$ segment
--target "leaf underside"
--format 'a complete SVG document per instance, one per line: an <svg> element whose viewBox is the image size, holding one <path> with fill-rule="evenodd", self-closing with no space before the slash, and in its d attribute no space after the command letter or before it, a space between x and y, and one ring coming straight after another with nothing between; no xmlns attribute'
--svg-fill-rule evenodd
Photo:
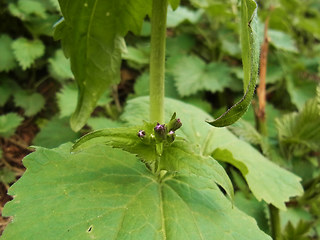
<svg viewBox="0 0 320 240"><path fill-rule="evenodd" d="M256 82L258 76L259 56L259 48L257 26L258 26L257 19L257 3L253 0L241 0L241 37L242 55L242 59L244 75L244 91L245 93L241 100L233 106L218 118L213 121L207 122L216 127L222 127L227 126L232 124L242 117L242 116L247 110L251 102L254 93Z"/></svg>
<svg viewBox="0 0 320 240"><path fill-rule="evenodd" d="M90 1L82 0L75 3L70 0L59 0L60 5L64 20L56 26L55 35L55 39L61 39L63 48L66 56L71 58L71 68L77 82L79 91L77 107L71 119L71 126L76 131L80 130L85 124L91 113L94 109L98 100L108 87L120 82L120 74L121 54L125 46L123 38L129 30L135 33L139 33L144 18L150 11L151 5L151 1L137 0L132 0Z"/></svg>
<svg viewBox="0 0 320 240"><path fill-rule="evenodd" d="M69 153L71 146L67 144L52 150L41 148L24 159L24 163L28 169L22 178L8 192L16 197L6 205L3 214L7 216L13 216L13 220L7 227L2 237L5 240L13 240L20 239L24 240L89 239L131 239L178 240L182 239L243 240L272 240L269 236L259 230L254 220L232 206L217 186L194 175L186 174L182 172L164 179L160 183L135 156L121 150L105 146L96 146L74 154Z"/></svg>

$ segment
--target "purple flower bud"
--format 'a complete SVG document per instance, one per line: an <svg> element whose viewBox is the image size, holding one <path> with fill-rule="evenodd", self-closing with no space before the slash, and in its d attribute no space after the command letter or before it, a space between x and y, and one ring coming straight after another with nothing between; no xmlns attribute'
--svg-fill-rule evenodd
<svg viewBox="0 0 320 240"><path fill-rule="evenodd" d="M162 125L158 123L157 124L154 128L154 132L155 134L156 140L160 142L164 140L165 140L166 136L166 132L167 132L165 124Z"/></svg>
<svg viewBox="0 0 320 240"><path fill-rule="evenodd" d="M147 135L146 134L144 130L139 130L139 132L137 134L138 137L143 138Z"/></svg>
<svg viewBox="0 0 320 240"><path fill-rule="evenodd" d="M176 136L174 131L169 131L169 133L167 135L167 139L168 143L172 143L175 139L175 135Z"/></svg>
<svg viewBox="0 0 320 240"><path fill-rule="evenodd" d="M171 119L168 125L169 132L170 131L175 131L181 127L182 125L181 121L178 117L178 119Z"/></svg>

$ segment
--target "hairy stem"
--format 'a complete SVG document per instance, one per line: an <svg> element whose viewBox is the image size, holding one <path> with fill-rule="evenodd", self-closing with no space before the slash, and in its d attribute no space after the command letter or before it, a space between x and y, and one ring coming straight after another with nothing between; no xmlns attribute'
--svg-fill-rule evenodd
<svg viewBox="0 0 320 240"><path fill-rule="evenodd" d="M269 204L269 208L271 224L271 235L273 240L281 240L281 231L280 218L279 209L271 204Z"/></svg>
<svg viewBox="0 0 320 240"><path fill-rule="evenodd" d="M166 37L166 21L168 2L167 0L153 0L151 22L152 26L151 35L151 43L150 66L150 121L155 122L164 123L164 87L165 65L165 59Z"/></svg>

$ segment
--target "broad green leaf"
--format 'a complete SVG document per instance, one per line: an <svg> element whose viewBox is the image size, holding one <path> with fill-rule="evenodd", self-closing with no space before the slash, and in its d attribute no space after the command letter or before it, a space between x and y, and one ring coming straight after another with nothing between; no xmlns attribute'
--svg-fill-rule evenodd
<svg viewBox="0 0 320 240"><path fill-rule="evenodd" d="M57 79L60 80L72 79L73 77L70 66L70 61L67 59L65 57L61 49L57 50L52 58L49 58L49 69L51 76L52 76Z"/></svg>
<svg viewBox="0 0 320 240"><path fill-rule="evenodd" d="M203 60L198 57L194 56L177 56L172 58L168 62L168 72L174 76L175 83L180 96L189 96L198 92L198 91L205 90L213 92L221 91L225 88L230 84L232 80L230 76L230 70L228 66L223 63L217 63L213 62L207 65Z"/></svg>
<svg viewBox="0 0 320 240"><path fill-rule="evenodd" d="M169 0L169 2L171 6L172 9L175 10L179 7L180 3L180 0Z"/></svg>
<svg viewBox="0 0 320 240"><path fill-rule="evenodd" d="M174 143L164 146L163 153L160 158L160 169L172 172L180 172L182 171L204 177L209 179L223 187L231 199L233 200L233 186L228 176L225 171L215 160L210 157L205 157L198 154L193 150L194 146L182 140L177 139ZM154 125L145 123L143 126L128 127L122 128L108 128L92 132L79 139L73 146L72 151L80 151L89 147L100 144L104 144L123 149L138 156L145 162L154 162L157 157L155 145L143 143L137 136L138 130L143 130L149 135L153 130Z"/></svg>
<svg viewBox="0 0 320 240"><path fill-rule="evenodd" d="M13 53L11 49L11 45L13 41L10 36L6 35L7 34L2 34L0 37L0 53L1 51L0 58L0 73L1 71L5 71L7 72L13 69L16 65L15 59Z"/></svg>
<svg viewBox="0 0 320 240"><path fill-rule="evenodd" d="M69 125L69 118L64 118L60 119L57 117L52 118L54 119L49 120L47 124L43 127L33 140L33 144L39 146L49 148L53 148L58 146L62 144L62 143L75 141L76 139L80 137L80 134L73 131L72 130Z"/></svg>
<svg viewBox="0 0 320 240"><path fill-rule="evenodd" d="M27 116L32 116L36 114L41 111L45 104L45 100L43 96L41 94L34 92L36 93L29 93L25 91L21 90L14 94L14 99L15 105L24 109L24 114Z"/></svg>
<svg viewBox="0 0 320 240"><path fill-rule="evenodd" d="M188 9L189 8L181 6L175 10L168 9L167 18L167 27L172 28L176 27L182 23L186 21L190 22L192 24L196 24L200 19L203 13L203 10L201 9L196 10L196 11Z"/></svg>
<svg viewBox="0 0 320 240"><path fill-rule="evenodd" d="M31 66L37 58L41 57L44 53L45 47L41 40L38 39L34 40L29 40L25 38L21 37L13 41L12 45L11 45L16 59L23 70L25 70Z"/></svg>
<svg viewBox="0 0 320 240"><path fill-rule="evenodd" d="M150 12L151 6L151 1L137 0L132 0L90 1L82 0L75 3L69 0L59 0L62 13L64 17L64 21L57 25L56 29L55 38L62 40L62 45L66 56L71 58L71 68L73 72L79 88L78 105L71 119L71 126L76 131L80 130L84 125L94 109L99 98L111 85L119 83L120 79L120 73L121 53L124 48L124 42L122 37L129 31L139 34L144 17Z"/></svg>
<svg viewBox="0 0 320 240"><path fill-rule="evenodd" d="M202 178L192 175L181 173L166 176L160 181L146 169L144 165L133 155L118 149L105 146L97 146L75 154L69 154L70 145L64 145L59 148L51 150L40 148L34 153L25 158L24 163L28 169L22 178L10 189L9 194L14 195L14 200L5 205L3 216L13 216L13 221L8 225L3 234L2 239L7 240L23 239L27 240L86 239L127 239L174 240L190 239L194 240L203 239L220 240L224 239L233 240L271 240L271 238L258 229L255 221L231 205L231 204L216 186ZM34 207L30 207L31 202Z"/></svg>
<svg viewBox="0 0 320 240"><path fill-rule="evenodd" d="M242 57L242 61L244 73L243 83L244 89L244 95L242 99L234 105L227 111L215 120L208 123L216 127L222 127L230 125L238 120L247 110L253 96L258 75L259 57L259 46L257 34L257 29L258 25L257 18L257 3L253 0L241 0L241 39Z"/></svg>
<svg viewBox="0 0 320 240"><path fill-rule="evenodd" d="M14 134L14 133L16 129L20 124L22 121L24 119L15 113L7 113L9 114L1 115L0 118L0 136L7 138Z"/></svg>
<svg viewBox="0 0 320 240"><path fill-rule="evenodd" d="M312 99L307 102L302 110L298 113L296 112L288 114L276 120L276 123L278 130L279 141L282 149L288 155L292 154L300 156L310 151L320 151L320 116L318 107L316 99Z"/></svg>
<svg viewBox="0 0 320 240"><path fill-rule="evenodd" d="M295 42L291 37L291 36L281 31L270 29L268 30L268 34L270 38L270 43L275 47L278 49L291 52L297 53L298 51L297 46L296 48Z"/></svg>
<svg viewBox="0 0 320 240"><path fill-rule="evenodd" d="M183 137L193 144L198 145L200 150L199 154L205 156L212 155L214 159L230 163L239 169L245 178L254 196L260 201L261 199L281 209L285 209L284 202L288 201L290 197L301 195L303 192L299 177L281 168L270 161L249 144L239 139L226 129L212 127L203 121L212 119L209 115L194 106L171 99L166 99L165 106L165 110L167 121L174 111L177 113L183 125L177 132L177 136ZM148 120L149 116L149 99L146 97L141 97L129 101L124 113L122 119L132 125L140 124L142 120Z"/></svg>

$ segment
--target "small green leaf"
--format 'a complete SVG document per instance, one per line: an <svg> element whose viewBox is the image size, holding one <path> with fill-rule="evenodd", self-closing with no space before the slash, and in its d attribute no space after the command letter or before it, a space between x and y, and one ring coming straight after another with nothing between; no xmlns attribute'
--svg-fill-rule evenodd
<svg viewBox="0 0 320 240"><path fill-rule="evenodd" d="M1 85L0 88L0 106L3 106L9 100L10 96L14 94L15 92L20 90L20 88L16 83L16 82L10 79L2 79Z"/></svg>
<svg viewBox="0 0 320 240"><path fill-rule="evenodd" d="M12 45L11 45L16 59L23 70L25 70L31 66L37 58L41 57L44 53L45 47L41 40L38 39L34 40L30 40L21 37L16 40L13 41Z"/></svg>
<svg viewBox="0 0 320 240"><path fill-rule="evenodd" d="M291 197L300 195L304 192L300 182L300 178L286 170L281 168L266 158L249 144L239 139L226 129L213 127L205 123L204 120L212 120L210 116L201 110L191 105L183 103L179 101L171 99L165 99L165 110L167 121L173 112L176 112L183 124L177 135L199 146L200 150L199 154L203 156L208 156L212 155L214 159L230 163L239 169L246 180L250 189L254 195L259 201L262 199L268 203L271 203L281 209L285 209L285 203ZM149 117L149 97L141 97L128 101L124 114L122 115L122 119L133 125L141 122Z"/></svg>
<svg viewBox="0 0 320 240"><path fill-rule="evenodd" d="M234 105L227 111L215 120L208 123L216 127L222 127L230 125L240 119L247 110L253 96L258 75L259 57L259 47L257 33L257 29L258 25L257 20L257 3L253 0L241 0L241 37L242 55L242 59L244 74L244 91L245 93L243 97L239 102Z"/></svg>
<svg viewBox="0 0 320 240"><path fill-rule="evenodd" d="M11 170L6 167L0 169L0 182L7 184L9 184L15 181L16 179L15 173ZM1 159L1 155L0 157Z"/></svg>
<svg viewBox="0 0 320 240"><path fill-rule="evenodd" d="M70 61L64 56L63 51L59 49L55 52L54 57L50 58L49 59L49 69L51 76L59 80L63 80L70 79L74 78L70 67Z"/></svg>
<svg viewBox="0 0 320 240"><path fill-rule="evenodd" d="M174 11L175 10L168 9L167 18L167 27L172 28L176 27L182 23L186 21L191 22L189 23L195 24L199 21L204 11L201 9L196 10L191 10L185 7L181 6Z"/></svg>
<svg viewBox="0 0 320 240"><path fill-rule="evenodd" d="M286 51L291 52L297 53L298 51L294 39L289 35L281 31L270 29L268 30L268 34L270 38L270 43L275 47L278 49Z"/></svg>
<svg viewBox="0 0 320 240"><path fill-rule="evenodd" d="M29 15L33 14L43 19L47 18L46 17L46 10L44 5L40 1L34 0L19 0L17 5L18 7L24 14Z"/></svg>
<svg viewBox="0 0 320 240"><path fill-rule="evenodd" d="M0 136L7 138L14 134L14 133L16 129L20 124L23 120L24 119L15 113L7 113L9 114L1 115L0 118Z"/></svg>
<svg viewBox="0 0 320 240"><path fill-rule="evenodd" d="M168 70L174 77L175 82L180 96L189 96L198 92L198 91L205 90L213 92L221 91L225 88L230 84L232 80L230 76L230 70L228 66L222 63L214 63L206 64L203 60L198 57L194 56L178 56L176 57L170 58L168 65Z"/></svg>
<svg viewBox="0 0 320 240"><path fill-rule="evenodd" d="M162 240L202 239L219 240L223 239L234 240L271 240L271 238L258 229L255 220L233 207L216 185L202 178L182 172L166 176L160 181L133 155L123 151L106 146L98 146L73 154L69 153L70 145L64 145L56 149L49 150L41 148L24 159L24 163L28 170L20 180L9 189L9 194L14 195L14 200L6 204L3 212L3 216L13 216L13 220L6 228L2 236L2 240L10 240L23 239L27 240L86 239L120 239L139 239ZM30 207L31 201L36 208Z"/></svg>
<svg viewBox="0 0 320 240"><path fill-rule="evenodd" d="M43 127L33 140L33 144L39 146L50 148L53 148L58 146L66 142L71 142L76 140L80 135L79 133L75 133L70 127L69 122L69 118L64 118L60 119L56 117L52 118L54 119L49 120L47 124Z"/></svg>
<svg viewBox="0 0 320 240"><path fill-rule="evenodd" d="M16 65L15 59L13 53L11 49L11 45L13 41L10 36L6 35L7 34L2 34L0 37L0 53L1 51L0 58L0 72L3 71L8 72L8 71L13 69Z"/></svg>
<svg viewBox="0 0 320 240"><path fill-rule="evenodd" d="M37 93L29 93L25 91L20 90L14 94L14 101L16 105L17 106L22 108L26 111L23 113L27 116L32 116L36 114L41 111L45 104L45 100L43 96L41 94Z"/></svg>
<svg viewBox="0 0 320 240"><path fill-rule="evenodd" d="M77 88L75 85L76 84L65 84L61 90L57 94L57 100L60 112L59 114L60 118L67 117L71 116L73 112L76 107L77 103L77 97L78 93Z"/></svg>

